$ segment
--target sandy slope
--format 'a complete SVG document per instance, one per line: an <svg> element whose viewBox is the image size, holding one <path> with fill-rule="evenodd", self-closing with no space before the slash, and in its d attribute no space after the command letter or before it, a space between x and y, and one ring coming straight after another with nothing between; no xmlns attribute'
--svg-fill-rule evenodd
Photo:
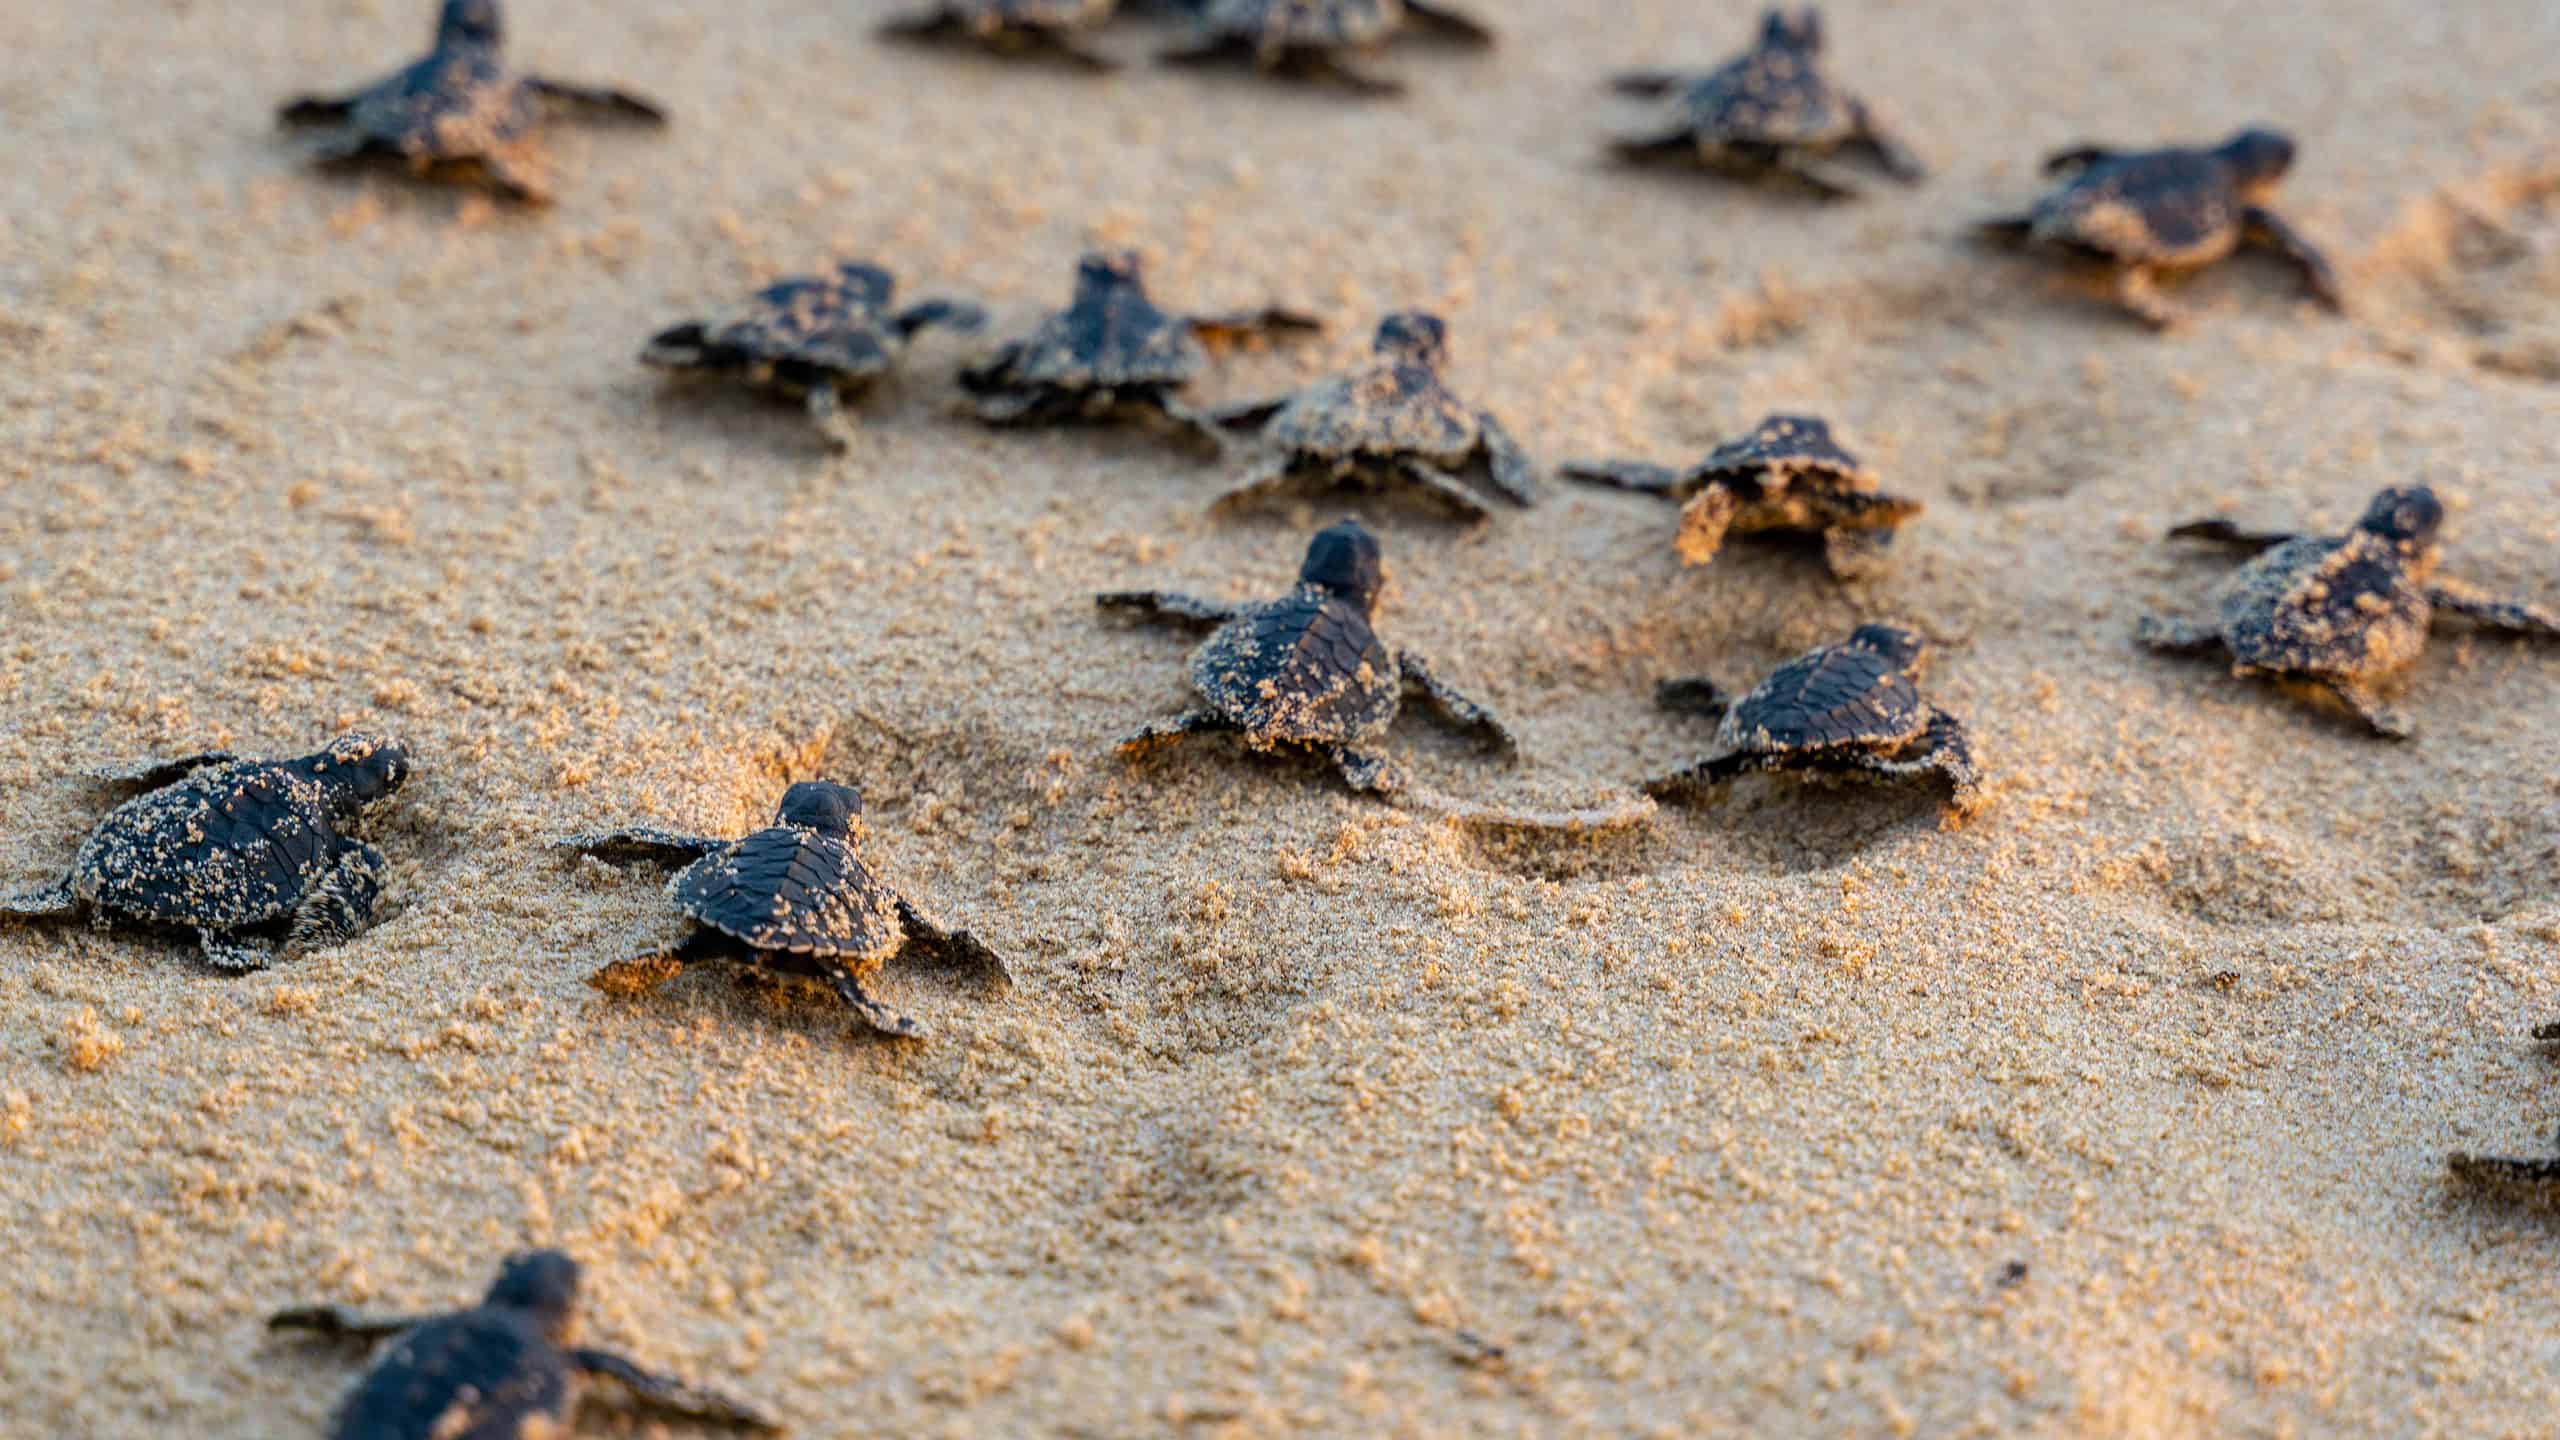
<svg viewBox="0 0 2560 1440"><path fill-rule="evenodd" d="M313 1431L353 1365L260 1336L262 1310L300 1297L421 1305L475 1292L507 1247L560 1242L595 1266L594 1334L774 1402L807 1434L2536 1433L2554 1409L2550 1224L2449 1193L2446 1149L2531 1149L2553 1128L2555 1076L2521 1036L2560 1009L2560 651L2449 632L2415 679L2420 742L2398 749L2127 639L2139 609L2194 604L2219 567L2151 538L2193 512L2343 523L2375 486L2419 475L2458 492L2453 566L2501 589L2559 596L2560 10L2537 0L2226 7L1833 5L1837 58L1919 138L1940 178L1842 209L1604 168L1594 142L1628 117L1594 82L1616 63L1722 54L1747 22L1680 3L1486 5L1512 39L1498 57L1398 56L1414 95L1384 107L1138 70L1112 81L880 50L837 0L517 5L528 63L647 84L680 116L665 138L569 135L561 205L526 219L439 191L306 175L264 119L280 95L369 73L418 41L423 5L96 3L0 13L0 336L0 884L49 879L95 812L67 767L212 741L296 749L359 721L411 735L423 768L386 829L402 910L356 946L238 980L130 938L1 930L2 1430L255 1437ZM1354 358L1383 307L1445 309L1464 384L1541 454L1688 454L1776 407L1818 408L1932 509L1865 593L1755 546L1684 574L1658 506L1584 491L1471 535L1385 505L1393 631L1511 716L1532 758L1493 772L1424 723L1397 744L1435 783L1517 800L1587 795L1694 753L1704 736L1646 703L1655 677L1704 667L1737 681L1870 615L1916 622L1944 644L1932 689L1976 725L1999 799L1973 826L1942 832L1924 798L1751 787L1633 837L1506 842L1407 817L1213 747L1131 771L1107 742L1182 699L1179 639L1096 621L1087 593L1137 583L1247 596L1284 583L1322 503L1220 526L1199 513L1218 476L1143 435L990 436L948 416L948 339L865 412L865 448L833 460L788 410L662 389L630 359L649 329L830 254L889 257L916 285L984 296L1009 332L1060 297L1076 250L1137 244L1172 301L1311 304L1339 321L1327 340L1223 368L1216 396L1289 386ZM867 1042L827 1002L700 977L621 1003L579 983L592 964L673 932L648 879L546 857L544 838L611 819L740 830L810 774L863 784L892 874L1014 955L1009 994L908 970L882 984L940 1028L920 1049ZM2358 295L2349 321L2300 310L2278 267L2239 263L2186 289L2196 323L2156 341L2028 268L1956 244L1963 221L2024 199L2043 148L2081 138L2209 137L2262 117L2304 134L2290 211L2335 246Z"/></svg>

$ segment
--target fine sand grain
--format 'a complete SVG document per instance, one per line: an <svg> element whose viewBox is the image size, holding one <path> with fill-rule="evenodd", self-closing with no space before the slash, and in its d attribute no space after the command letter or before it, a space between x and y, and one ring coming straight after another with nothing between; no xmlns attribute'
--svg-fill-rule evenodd
<svg viewBox="0 0 2560 1440"><path fill-rule="evenodd" d="M592 1266L591 1334L836 1435L2536 1434L2555 1414L2553 1222L2450 1190L2446 1151L2540 1152L2560 1115L2560 1077L2525 1037L2560 1011L2560 649L2446 629L2405 696L2421 738L2391 747L2259 686L2131 645L2137 612L2195 607L2224 564L2155 538L2191 515L2343 525L2377 486L2425 478L2454 496L2448 566L2501 591L2560 598L2560 9L2542 0L2332 0L2301 7L1833 3L1833 62L1915 137L1938 176L1841 207L1600 164L1611 67L1720 57L1748 33L1742 8L1481 0L1501 50L1388 56L1413 93L1384 105L1140 66L1111 79L877 46L847 0L519 0L509 18L526 65L650 89L676 116L664 135L563 131L559 205L532 215L392 178L310 174L269 124L278 98L375 74L424 38L425 0L97 1L0 13L0 833L0 886L52 880L99 809L73 769L183 747L301 750L359 723L408 735L419 774L382 826L397 913L354 945L235 979L134 936L0 928L0 1433L268 1437L315 1433L356 1361L261 1333L279 1303L455 1303L513 1246L561 1244ZM1492 801L1577 804L1697 753L1706 727L1651 709L1656 678L1706 669L1734 684L1872 617L1938 640L1931 695L1973 723L1994 803L1951 831L1924 795L1750 784L1630 834L1521 838L1398 812L1213 742L1130 768L1109 742L1184 700L1181 637L1097 618L1099 588L1271 592L1338 500L1208 521L1221 473L1145 433L990 434L949 413L965 340L929 335L838 458L789 407L661 381L633 361L652 329L830 257L881 257L921 292L977 294L1011 334L1062 298L1078 250L1134 245L1169 303L1313 307L1328 336L1225 361L1202 398L1250 398L1340 369L1389 307L1447 314L1457 382L1541 456L1690 456L1775 408L1818 411L1928 510L1877 584L1843 592L1804 554L1747 543L1683 571L1659 503L1578 489L1471 533L1384 502L1389 630L1512 721L1527 759L1505 770L1421 720L1392 743L1430 785ZM596 994L588 970L677 933L649 877L545 852L561 832L631 821L738 833L808 776L860 784L890 878L1012 957L1012 989L893 967L882 993L937 1027L921 1047L874 1042L825 996L694 974L642 1000ZM2192 323L2154 339L2048 269L1964 246L1964 224L2030 197L2041 152L2077 140L2210 139L2262 119L2303 138L2285 209L2338 255L2354 314L2312 312L2278 264L2242 259L2176 291Z"/></svg>

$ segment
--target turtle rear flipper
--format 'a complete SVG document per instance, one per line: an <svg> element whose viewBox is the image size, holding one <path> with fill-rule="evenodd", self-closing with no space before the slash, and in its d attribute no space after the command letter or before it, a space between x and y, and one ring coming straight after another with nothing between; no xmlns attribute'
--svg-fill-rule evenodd
<svg viewBox="0 0 2560 1440"><path fill-rule="evenodd" d="M747 1402L688 1382L651 1372L618 1355L595 1349L575 1348L566 1352L571 1363L586 1374L612 1380L647 1408L702 1423L776 1434L785 1427Z"/></svg>
<svg viewBox="0 0 2560 1440"><path fill-rule="evenodd" d="M2437 609L2463 617L2485 627L2548 638L2560 638L2560 614L2527 603L2507 601L2489 595L2461 581L2440 578L2427 587L2428 600Z"/></svg>
<svg viewBox="0 0 2560 1440"><path fill-rule="evenodd" d="M1558 469L1562 477L1572 481L1635 493L1669 497L1681 494L1693 483L1692 473L1675 468L1634 461L1603 460L1567 463Z"/></svg>
<svg viewBox="0 0 2560 1440"><path fill-rule="evenodd" d="M68 919L76 916L80 905L69 883L65 880L43 890L0 895L0 917L27 919Z"/></svg>
<svg viewBox="0 0 2560 1440"><path fill-rule="evenodd" d="M573 835L554 842L550 848L574 850L611 863L647 862L673 867L689 864L725 847L729 842L710 837L692 836L645 826L611 831Z"/></svg>
<svg viewBox="0 0 2560 1440"><path fill-rule="evenodd" d="M585 120L664 125L668 116L661 107L643 97L617 88L582 85L540 76L527 76L520 81L524 90L555 109Z"/></svg>
<svg viewBox="0 0 2560 1440"><path fill-rule="evenodd" d="M186 756L151 759L122 766L98 767L87 772L88 778L99 785L118 788L157 789L183 779L196 770L233 762L241 758L232 751L210 750Z"/></svg>
<svg viewBox="0 0 2560 1440"><path fill-rule="evenodd" d="M342 851L329 873L313 886L296 909L284 949L288 954L326 948L351 940L375 922L382 885L389 866L380 852L367 844L350 843Z"/></svg>
<svg viewBox="0 0 2560 1440"><path fill-rule="evenodd" d="M2369 687L2361 682L2341 677L2322 677L2315 684L2336 700L2378 737L2394 740L2405 740L2415 737L2415 727L2399 710L2385 702Z"/></svg>

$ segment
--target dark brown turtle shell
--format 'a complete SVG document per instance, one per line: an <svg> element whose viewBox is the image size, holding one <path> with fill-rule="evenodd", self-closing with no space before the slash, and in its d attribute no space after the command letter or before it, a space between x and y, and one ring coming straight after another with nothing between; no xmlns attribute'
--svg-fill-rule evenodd
<svg viewBox="0 0 2560 1440"><path fill-rule="evenodd" d="M860 965L885 959L907 941L896 894L883 885L857 854L850 834L786 822L752 833L688 867L670 880L667 891L676 908L701 925L737 939L755 951L840 958Z"/></svg>
<svg viewBox="0 0 2560 1440"><path fill-rule="evenodd" d="M1731 707L1719 726L1718 743L1730 751L1765 755L1853 749L1884 749L1910 744L1927 730L1933 713L1919 695L1914 672L1923 647L1919 637L1887 625L1861 626L1845 643L1821 646L1779 667Z"/></svg>

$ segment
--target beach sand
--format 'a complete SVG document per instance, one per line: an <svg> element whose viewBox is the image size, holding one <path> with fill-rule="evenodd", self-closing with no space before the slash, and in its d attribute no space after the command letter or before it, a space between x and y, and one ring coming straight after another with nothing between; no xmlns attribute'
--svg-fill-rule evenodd
<svg viewBox="0 0 2560 1440"><path fill-rule="evenodd" d="M353 945L233 978L130 934L2 928L0 1431L238 1437L316 1434L357 1357L264 1336L262 1314L299 1300L433 1308L475 1297L508 1249L559 1244L590 1265L592 1339L770 1403L804 1435L2542 1434L2554 1410L2552 1219L2454 1192L2446 1151L2544 1152L2560 1093L2527 1031L2560 1015L2560 650L2447 627L2405 697L2421 738L2394 747L2216 668L2138 651L2138 613L2195 610L2226 563L2157 538L2194 514L2341 527L2378 486L2423 478L2453 495L2448 569L2508 593L2560 598L2560 10L2540 0L2337 0L2285 10L1833 3L1832 64L1908 130L1938 174L1843 206L1601 163L1600 139L1641 117L1599 87L1613 67L1719 59L1748 37L1744 9L1481 0L1501 50L1388 56L1412 93L1385 104L1140 66L1108 79L875 44L871 9L837 0L524 0L509 18L525 66L648 89L677 117L664 135L559 131L560 203L532 214L392 177L314 174L270 124L278 99L376 75L425 38L419 0L307 0L257 7L101 0L0 16L0 336L0 886L49 882L104 806L77 768L214 744L295 754L356 725L409 736L418 775L378 824L396 912ZM662 382L632 359L652 330L833 258L879 257L921 293L976 295L1010 335L1062 300L1079 249L1134 245L1167 303L1312 307L1327 336L1222 362L1201 398L1251 398L1355 363L1379 312L1419 304L1449 317L1456 379L1540 457L1690 457L1773 409L1818 411L1927 510L1875 584L1840 589L1805 554L1747 543L1684 570L1661 503L1573 488L1477 530L1368 500L1394 578L1381 627L1511 719L1526 756L1506 769L1419 718L1392 745L1433 786L1508 804L1587 802L1702 751L1707 727L1651 707L1657 678L1706 670L1736 685L1867 618L1907 622L1940 644L1928 693L1972 722L1994 803L1950 830L1927 793L1770 784L1604 836L1503 835L1393 809L1213 741L1132 767L1111 741L1186 700L1183 638L1098 618L1097 589L1275 593L1338 497L1212 521L1222 470L1145 432L990 433L955 417L950 372L980 345L931 334L838 458L789 406ZM681 933L651 874L559 859L545 841L617 822L741 834L810 776L860 784L888 877L1011 957L1012 988L896 965L879 988L937 1032L911 1047L858 1034L832 998L702 972L636 1001L586 987L589 969ZM2263 119L2303 139L2283 208L2339 257L2353 314L2312 311L2280 265L2242 259L2176 291L2191 323L2155 339L2049 268L1968 247L1965 223L2027 201L2049 147L2213 138ZM1132 23L1105 40L1133 60L1161 33Z"/></svg>

